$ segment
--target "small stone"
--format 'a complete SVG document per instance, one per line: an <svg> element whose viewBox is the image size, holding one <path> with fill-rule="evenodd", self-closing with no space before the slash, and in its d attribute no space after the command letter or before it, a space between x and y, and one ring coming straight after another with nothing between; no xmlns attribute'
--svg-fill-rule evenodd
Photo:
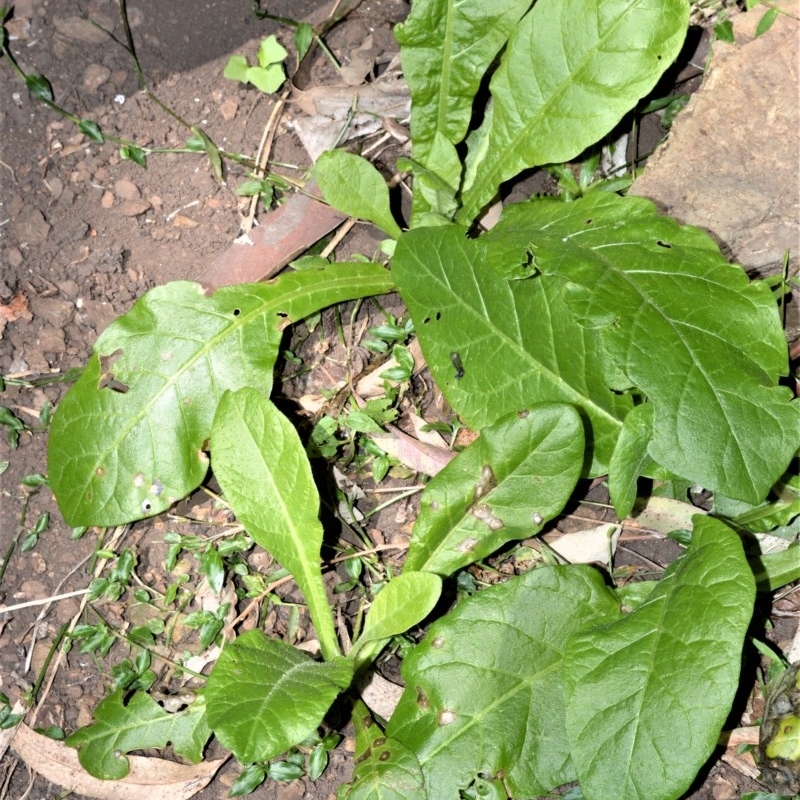
<svg viewBox="0 0 800 800"><path fill-rule="evenodd" d="M79 291L79 287L76 281L69 279L56 282L56 284L62 294L71 301L73 301L77 298Z"/></svg>
<svg viewBox="0 0 800 800"><path fill-rule="evenodd" d="M56 16L53 20L53 24L58 32L67 38L89 44L104 44L108 43L108 35L88 20L77 16L61 17Z"/></svg>
<svg viewBox="0 0 800 800"><path fill-rule="evenodd" d="M102 208L106 209L110 209L113 207L115 198L112 192L108 190L103 192L100 203Z"/></svg>
<svg viewBox="0 0 800 800"><path fill-rule="evenodd" d="M140 200L141 194L139 187L131 181L126 179L118 179L114 185L114 190L116 195L123 200Z"/></svg>
<svg viewBox="0 0 800 800"><path fill-rule="evenodd" d="M143 214L151 208L151 204L145 200L140 199L138 200L127 200L120 204L118 208L119 212L125 216L135 217Z"/></svg>
<svg viewBox="0 0 800 800"><path fill-rule="evenodd" d="M90 93L96 93L101 86L108 81L111 75L111 70L103 65L97 64L91 64L85 70L83 76L83 86L86 91Z"/></svg>
<svg viewBox="0 0 800 800"><path fill-rule="evenodd" d="M10 248L7 254L7 257L9 265L15 268L20 266L24 262L24 257L21 251L17 248Z"/></svg>
<svg viewBox="0 0 800 800"><path fill-rule="evenodd" d="M47 570L47 566L45 560L40 553L32 552L31 555L31 563L33 568L33 572L37 574L44 574Z"/></svg>
<svg viewBox="0 0 800 800"><path fill-rule="evenodd" d="M61 196L64 190L64 183L59 177L51 177L46 180L46 185L51 193L53 201L57 201Z"/></svg>
<svg viewBox="0 0 800 800"><path fill-rule="evenodd" d="M74 684L66 687L65 692L68 697L73 700L77 700L81 698L83 694L83 688L78 684Z"/></svg>
<svg viewBox="0 0 800 800"><path fill-rule="evenodd" d="M19 241L34 245L42 244L46 239L51 229L51 227L42 214L38 209L31 207L27 207L16 219L14 222L15 231Z"/></svg>
<svg viewBox="0 0 800 800"><path fill-rule="evenodd" d="M30 308L35 317L40 319L52 326L58 328L63 328L71 322L75 311L74 305L71 301L55 297L44 298L39 296L30 297Z"/></svg>
<svg viewBox="0 0 800 800"><path fill-rule="evenodd" d="M59 354L65 351L66 346L64 329L58 328L48 327L42 329L36 339L36 344L43 353Z"/></svg>
<svg viewBox="0 0 800 800"><path fill-rule="evenodd" d="M220 105L219 110L221 115L226 122L232 121L236 116L238 109L238 103L234 98L229 98Z"/></svg>

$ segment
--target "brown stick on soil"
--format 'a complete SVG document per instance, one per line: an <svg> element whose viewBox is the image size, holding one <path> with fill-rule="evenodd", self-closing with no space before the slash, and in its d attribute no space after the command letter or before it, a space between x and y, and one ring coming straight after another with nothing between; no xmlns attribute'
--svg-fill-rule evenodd
<svg viewBox="0 0 800 800"><path fill-rule="evenodd" d="M211 263L198 281L205 287L206 293L211 293L221 286L255 282L273 277L279 270L344 221L347 217L307 194L298 193L293 195L280 207L268 213L259 226L255 227L245 236L241 237ZM312 182L305 187L306 192L315 190L316 186Z"/></svg>

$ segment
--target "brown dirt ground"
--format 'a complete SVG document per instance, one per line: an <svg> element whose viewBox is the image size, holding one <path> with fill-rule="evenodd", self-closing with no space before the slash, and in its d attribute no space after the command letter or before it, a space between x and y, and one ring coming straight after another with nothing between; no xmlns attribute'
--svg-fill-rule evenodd
<svg viewBox="0 0 800 800"><path fill-rule="evenodd" d="M0 599L7 606L84 589L90 580L89 562L102 534L93 530L73 541L48 490L25 490L22 477L46 471L46 434L35 430L43 407L57 404L66 387L58 378L86 363L96 336L151 286L177 279L196 279L236 235L246 205L231 189L247 176L244 167L230 166L224 185L216 181L204 154L151 155L146 171L119 158L115 146L91 144L64 120L31 98L6 64L0 63L4 78L0 85L0 304L17 307L20 315L0 331L0 372L8 382L1 401L34 430L21 435L18 449L11 449L1 429L0 462L9 462L0 479L0 552L7 563L0 587ZM229 54L255 51L253 40L275 31L288 43L285 28L253 18L251 2L138 0L127 8L146 78L165 104L228 149L253 154L273 105L268 97L225 81L220 74ZM139 92L129 56L98 30L75 21L90 17L121 37L117 5L111 0L20 0L14 4L13 48L22 67L49 77L58 103L98 123L104 132L132 138L142 146L179 146L188 133ZM0 689L14 701L31 687L59 630L80 612L80 596L0 615ZM104 667L74 648L65 658L37 709L36 726L56 725L68 731L87 723L105 690ZM130 525L119 544L138 553L137 573L144 581L163 586L164 532L207 533L218 519L212 500L200 492L182 504L174 517ZM347 57L371 31L390 48L390 26L408 11L403 0L369 0L327 37L337 55ZM331 755L331 766L317 782L267 783L251 795L260 800L329 799L352 772L352 730L344 729L345 740ZM687 799L726 800L761 786L715 756ZM0 765L0 799L63 797L61 790L31 772L9 752ZM378 541L393 542L407 535L415 511L411 502L378 517L372 529ZM319 363L336 340L336 318L328 313L300 352ZM282 127L274 144L274 160L307 168L310 159L294 136ZM773 616L775 641L785 646L798 603L797 592L764 612ZM665 564L675 555L658 542L630 542L631 564ZM8 550L14 537L46 512L51 522L32 551ZM337 250L340 258L351 252L373 254L381 237L362 227ZM224 798L239 769L230 760L198 798L213 800ZM319 1L269 3L270 12L298 19L320 8ZM311 380L315 390L342 377L341 347L324 363L324 377ZM125 623L126 606L108 602L101 607L110 622ZM289 613L280 607L270 612L274 630L286 630ZM744 697L732 726L753 713ZM291 382L287 391L293 398L309 390L307 384ZM357 317L358 326L378 316L369 305ZM326 80L325 61L318 61L314 80ZM201 529L181 519L180 514L208 522ZM126 656L122 646L114 647L109 663ZM344 595L339 601L347 614L352 600ZM390 171L394 152L383 158ZM297 599L288 588L284 599Z"/></svg>

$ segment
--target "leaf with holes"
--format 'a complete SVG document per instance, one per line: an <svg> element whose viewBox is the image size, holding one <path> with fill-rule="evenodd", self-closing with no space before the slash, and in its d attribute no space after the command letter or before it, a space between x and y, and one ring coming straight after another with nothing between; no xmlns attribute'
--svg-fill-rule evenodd
<svg viewBox="0 0 800 800"><path fill-rule="evenodd" d="M204 452L215 410L223 391L248 385L268 395L283 328L330 304L391 290L390 274L376 264L339 264L321 269L287 274L270 283L224 287L208 297L197 283L177 282L152 289L126 314L112 323L100 336L82 376L59 404L50 429L48 468L52 488L68 525L110 526L157 514L198 486L209 467Z"/></svg>
<svg viewBox="0 0 800 800"><path fill-rule="evenodd" d="M536 535L546 522L560 513L573 491L582 470L584 455L583 425L577 411L569 405L545 404L510 415L483 429L479 438L474 441L428 483L422 495L419 515L415 524L404 569L430 571L448 575L491 554L506 542Z"/></svg>
<svg viewBox="0 0 800 800"><path fill-rule="evenodd" d="M120 780L128 774L130 768L126 754L134 750L166 747L170 742L176 753L198 764L202 759L203 750L211 732L206 721L204 698L199 698L185 710L175 713L168 713L145 692L136 692L127 703L123 703L123 690L119 690L101 701L94 712L95 722L74 732L67 738L66 743L77 749L80 763L92 776L105 780Z"/></svg>
<svg viewBox="0 0 800 800"><path fill-rule="evenodd" d="M609 387L620 392L636 386L652 403L652 437L647 451L653 460L671 472L731 498L759 503L786 469L800 442L800 408L788 388L778 386L778 379L788 371L787 348L775 299L766 281L750 281L739 266L728 263L705 232L658 214L653 204L642 198L596 193L571 204L543 201L524 203L510 208L491 235L519 235L521 230L533 238L532 251L540 280L557 283L574 318L583 330L597 333L595 359L604 365Z"/></svg>
<svg viewBox="0 0 800 800"><path fill-rule="evenodd" d="M354 704L353 721L356 733L355 769L352 784L341 791L341 800L428 800L420 767L413 753L399 742L386 736L374 721L365 705L359 700Z"/></svg>
<svg viewBox="0 0 800 800"><path fill-rule="evenodd" d="M687 28L690 3L640 0L538 0L510 38L499 67L490 84L491 101L482 126L468 138L469 149L460 211L455 219L469 225L497 192L501 183L530 167L570 160L606 135L640 98L646 95L680 51Z"/></svg>
<svg viewBox="0 0 800 800"><path fill-rule="evenodd" d="M596 356L600 346L598 332L578 326L566 303L560 283L536 279L509 280L503 269L528 261L527 250L535 231L524 231L522 236L495 236L493 231L477 240L466 238L466 228L451 225L411 230L399 240L393 261L393 276L413 319L425 359L440 389L456 411L472 428L481 429L503 417L537 403L552 402L573 405L582 417L590 459L587 468L593 475L605 472L625 415L633 405L630 397L608 389L601 361Z"/></svg>
<svg viewBox="0 0 800 800"><path fill-rule="evenodd" d="M515 797L537 796L574 779L564 721L565 715L561 665L569 635L587 626L618 618L619 603L598 572L586 566L543 567L479 592L461 603L447 616L432 625L428 635L404 661L402 671L407 686L387 728L387 736L396 739L414 753L422 769L429 799L456 800L478 775L502 774Z"/></svg>
<svg viewBox="0 0 800 800"><path fill-rule="evenodd" d="M738 536L722 522L708 517L695 516L692 542L687 552L670 566L645 602L624 618L604 626L575 633L566 649L563 672L566 689L566 727L573 759L584 795L591 800L674 800L685 792L714 749L738 687L742 646L753 609L754 581Z"/></svg>

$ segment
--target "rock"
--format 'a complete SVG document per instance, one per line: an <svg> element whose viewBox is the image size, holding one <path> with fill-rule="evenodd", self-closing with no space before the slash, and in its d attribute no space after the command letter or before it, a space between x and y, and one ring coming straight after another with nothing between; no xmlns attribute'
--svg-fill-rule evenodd
<svg viewBox="0 0 800 800"><path fill-rule="evenodd" d="M111 77L111 70L104 66L99 64L91 64L85 70L83 76L83 86L86 91L93 94Z"/></svg>
<svg viewBox="0 0 800 800"><path fill-rule="evenodd" d="M121 203L118 208L119 212L125 216L134 217L144 214L151 208L151 204L145 200L139 199L137 200L126 200Z"/></svg>
<svg viewBox="0 0 800 800"><path fill-rule="evenodd" d="M20 266L24 262L24 257L22 253L18 248L15 247L8 250L7 257L9 265L15 268Z"/></svg>
<svg viewBox="0 0 800 800"><path fill-rule="evenodd" d="M36 342L37 347L44 353L57 354L63 353L66 349L65 334L63 329L48 326L41 329L37 337Z"/></svg>
<svg viewBox="0 0 800 800"><path fill-rule="evenodd" d="M17 237L20 242L32 245L40 245L45 241L52 227L46 221L43 215L38 209L31 207L26 207L14 221L14 227Z"/></svg>
<svg viewBox="0 0 800 800"><path fill-rule="evenodd" d="M112 208L115 200L113 193L107 190L102 195L100 203L102 208L107 209Z"/></svg>
<svg viewBox="0 0 800 800"><path fill-rule="evenodd" d="M34 316L57 328L63 328L71 322L74 315L75 309L74 304L68 300L61 299L56 297L49 297L47 298L35 296L30 298L30 308Z"/></svg>
<svg viewBox="0 0 800 800"><path fill-rule="evenodd" d="M763 36L755 37L755 27L767 8L763 5L734 18L735 43L715 42L707 77L684 111L676 118L666 144L652 156L642 176L634 183L630 193L648 197L681 222L705 228L720 242L727 254L748 268L779 267L785 251L800 252L800 198L797 191L797 166L800 161L800 107L797 102L799 78L797 52L800 4L796 1L778 4L786 11Z"/></svg>
<svg viewBox="0 0 800 800"><path fill-rule="evenodd" d="M53 23L58 33L70 39L88 44L103 44L109 42L107 34L102 31L88 20L77 16L61 17L57 16L53 18Z"/></svg>
<svg viewBox="0 0 800 800"><path fill-rule="evenodd" d="M238 103L234 98L230 98L221 103L219 109L220 113L224 120L224 121L229 122L234 119L238 110Z"/></svg>
<svg viewBox="0 0 800 800"><path fill-rule="evenodd" d="M140 190L136 184L129 180L125 179L118 179L114 185L114 191L117 196L123 200L138 200L141 196Z"/></svg>

